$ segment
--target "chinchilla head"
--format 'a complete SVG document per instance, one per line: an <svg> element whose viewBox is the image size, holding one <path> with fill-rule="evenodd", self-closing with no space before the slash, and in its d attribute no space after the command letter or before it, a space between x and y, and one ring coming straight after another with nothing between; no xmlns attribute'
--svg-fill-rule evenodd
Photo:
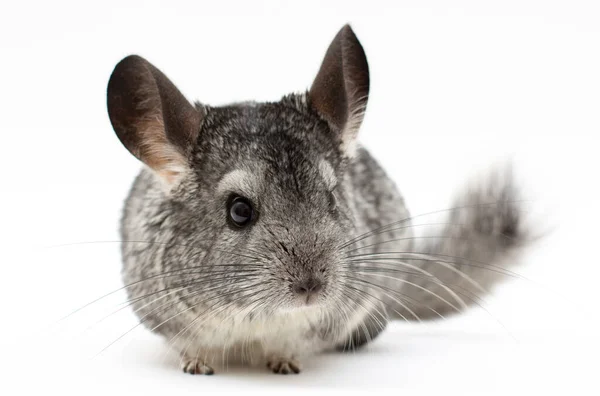
<svg viewBox="0 0 600 396"><path fill-rule="evenodd" d="M369 86L368 66L363 49L350 27L345 25L337 35L328 49L317 76L307 93L287 96L277 103L243 103L219 107L190 103L161 71L139 56L128 56L116 66L108 84L108 112L116 134L127 149L150 168L163 187L159 200L170 218L157 231L156 239L167 238L196 252L180 251L179 258L166 255L164 266L171 270L201 266L207 271L229 265L228 274L247 274L247 283L254 279L282 310L306 306L320 306L329 299L338 297L343 284L341 246L353 236L354 218L352 196L344 181L345 170L354 153L356 137L366 108Z"/></svg>

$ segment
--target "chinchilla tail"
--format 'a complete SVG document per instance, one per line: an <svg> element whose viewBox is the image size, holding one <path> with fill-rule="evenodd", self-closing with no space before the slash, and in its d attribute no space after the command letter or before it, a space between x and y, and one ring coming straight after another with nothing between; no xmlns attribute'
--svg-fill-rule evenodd
<svg viewBox="0 0 600 396"><path fill-rule="evenodd" d="M517 276L511 269L517 264L530 239L524 219L524 206L526 202L521 197L515 184L512 167L504 167L478 178L464 189L455 199L446 219L437 226L430 226L427 232L414 241L423 241L414 245L406 261L413 269L405 269L415 274L402 277L406 281L398 286L400 298L387 310L392 317L411 320L420 320L444 317L463 311L473 305L482 304L481 299L497 284Z"/></svg>

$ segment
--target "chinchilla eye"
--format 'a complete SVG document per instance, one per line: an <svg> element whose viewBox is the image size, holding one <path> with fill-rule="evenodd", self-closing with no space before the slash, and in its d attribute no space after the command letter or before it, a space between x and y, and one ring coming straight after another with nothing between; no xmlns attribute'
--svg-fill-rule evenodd
<svg viewBox="0 0 600 396"><path fill-rule="evenodd" d="M228 208L228 214L229 218L234 225L238 227L244 227L249 225L254 219L254 210L252 205L250 201L243 197L237 196L229 201Z"/></svg>

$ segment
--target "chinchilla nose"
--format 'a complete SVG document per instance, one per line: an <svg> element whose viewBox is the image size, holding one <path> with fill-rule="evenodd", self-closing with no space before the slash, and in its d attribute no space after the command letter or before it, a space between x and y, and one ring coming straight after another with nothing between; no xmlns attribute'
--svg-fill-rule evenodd
<svg viewBox="0 0 600 396"><path fill-rule="evenodd" d="M301 296L308 296L317 294L321 290L323 286L322 282L315 278L309 278L302 281L297 282L293 287L293 292Z"/></svg>

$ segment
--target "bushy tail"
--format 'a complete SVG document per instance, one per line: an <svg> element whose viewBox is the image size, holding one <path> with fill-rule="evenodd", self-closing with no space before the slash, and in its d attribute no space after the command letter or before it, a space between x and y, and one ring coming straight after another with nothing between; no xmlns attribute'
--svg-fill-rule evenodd
<svg viewBox="0 0 600 396"><path fill-rule="evenodd" d="M411 320L444 317L459 312L472 305L481 303L480 297L484 296L495 284L510 279L513 274L509 269L516 264L529 238L524 222L523 201L518 193L511 169L507 168L500 171L492 172L469 186L455 200L447 217L440 226L432 227L423 235L415 240L424 242L414 245L409 263L419 269L411 271L416 274L403 277L407 281L400 286L404 304L395 304L389 313L394 317Z"/></svg>

